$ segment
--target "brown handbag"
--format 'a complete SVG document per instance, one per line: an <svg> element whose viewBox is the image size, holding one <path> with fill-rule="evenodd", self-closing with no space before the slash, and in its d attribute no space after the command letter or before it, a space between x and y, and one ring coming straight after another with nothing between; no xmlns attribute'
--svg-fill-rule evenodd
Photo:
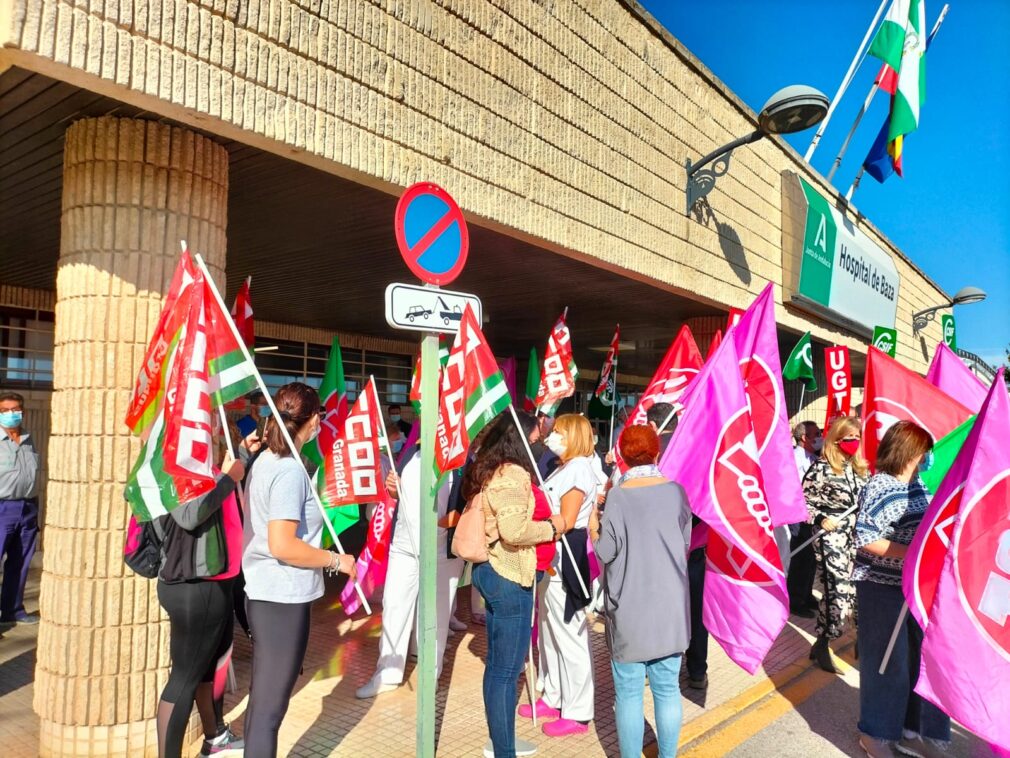
<svg viewBox="0 0 1010 758"><path fill-rule="evenodd" d="M483 490L474 495L467 503L456 525L451 547L453 554L474 564L489 561L488 546L491 542L498 540L496 535L494 539L489 539L487 521L483 502L484 495Z"/></svg>

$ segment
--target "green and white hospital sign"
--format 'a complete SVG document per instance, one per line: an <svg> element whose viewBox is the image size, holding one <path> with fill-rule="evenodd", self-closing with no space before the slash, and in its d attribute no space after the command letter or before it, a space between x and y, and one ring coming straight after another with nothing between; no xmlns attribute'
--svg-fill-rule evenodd
<svg viewBox="0 0 1010 758"><path fill-rule="evenodd" d="M783 266L787 284L792 284L794 302L811 307L826 318L870 334L876 326L895 328L899 276L891 256L859 229L823 196L802 178L788 172L784 175L783 232ZM785 186L787 182L793 184L793 192Z"/></svg>

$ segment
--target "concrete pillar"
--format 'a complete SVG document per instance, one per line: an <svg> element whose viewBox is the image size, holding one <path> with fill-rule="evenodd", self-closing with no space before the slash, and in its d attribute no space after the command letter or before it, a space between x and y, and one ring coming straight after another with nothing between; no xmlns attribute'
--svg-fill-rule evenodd
<svg viewBox="0 0 1010 758"><path fill-rule="evenodd" d="M204 256L219 282L223 281L226 247L228 154L222 146L187 129L143 120L108 118L78 120L65 134L61 240L57 283L49 497L44 527L45 542L34 707L40 718L40 753L44 756L136 756L157 754L154 720L158 698L168 674L168 622L158 603L155 581L139 578L126 568L121 557L129 511L123 497L124 482L141 447L122 421L134 379L179 255L181 238Z"/></svg>

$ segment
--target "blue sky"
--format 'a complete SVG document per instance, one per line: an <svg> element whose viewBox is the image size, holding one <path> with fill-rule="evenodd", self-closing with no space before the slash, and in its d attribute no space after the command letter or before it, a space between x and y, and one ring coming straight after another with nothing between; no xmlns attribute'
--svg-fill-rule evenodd
<svg viewBox="0 0 1010 758"><path fill-rule="evenodd" d="M955 308L959 346L998 364L1010 339L1010 4L1004 0L955 0L928 53L926 93L918 130L905 142L905 178L891 176L884 185L864 176L853 203L949 294L970 283L987 291L987 301ZM833 97L879 4L879 0L847 0L843 4L803 0L641 0L647 10L750 106L757 111L774 91L787 84L806 83ZM811 162L825 176L873 82L880 61L868 57L840 103ZM844 193L856 174L887 113L888 97L878 94L860 126L833 182ZM804 155L815 130L789 137L792 146ZM926 0L927 26L931 28L944 3Z"/></svg>

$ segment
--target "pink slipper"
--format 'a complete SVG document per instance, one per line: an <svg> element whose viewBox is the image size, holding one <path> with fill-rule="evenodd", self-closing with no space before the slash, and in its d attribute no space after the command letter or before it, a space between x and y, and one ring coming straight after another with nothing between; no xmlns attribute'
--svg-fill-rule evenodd
<svg viewBox="0 0 1010 758"><path fill-rule="evenodd" d="M588 725L578 721L560 718L558 720L544 723L542 729L547 736L554 737L559 737L578 734L584 734L588 732Z"/></svg>
<svg viewBox="0 0 1010 758"><path fill-rule="evenodd" d="M536 713L538 718L559 718L561 714L560 710L552 708L545 703L541 697L536 702ZM523 718L527 719L532 718L532 707L528 704L521 704L518 709L518 715Z"/></svg>

